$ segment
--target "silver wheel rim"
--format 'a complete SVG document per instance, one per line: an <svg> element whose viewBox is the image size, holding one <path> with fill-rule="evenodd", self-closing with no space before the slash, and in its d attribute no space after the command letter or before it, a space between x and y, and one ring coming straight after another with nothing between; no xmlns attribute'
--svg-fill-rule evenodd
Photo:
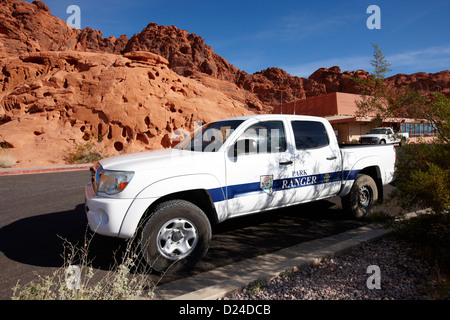
<svg viewBox="0 0 450 320"><path fill-rule="evenodd" d="M198 232L196 226L189 220L181 218L176 218L165 223L158 233L157 240L158 251L165 257L171 260L179 260L189 255L195 248L198 241Z"/></svg>
<svg viewBox="0 0 450 320"><path fill-rule="evenodd" d="M365 186L361 188L360 187L358 197L358 201L360 208L366 209L370 207L372 196L370 188L369 188Z"/></svg>

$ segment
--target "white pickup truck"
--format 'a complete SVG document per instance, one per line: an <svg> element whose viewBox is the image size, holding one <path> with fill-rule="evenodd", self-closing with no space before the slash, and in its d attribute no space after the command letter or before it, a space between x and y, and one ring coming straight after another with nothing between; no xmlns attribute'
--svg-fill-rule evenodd
<svg viewBox="0 0 450 320"><path fill-rule="evenodd" d="M256 115L223 120L204 125L189 135L175 148L122 155L101 160L92 167L92 182L85 187L85 205L88 222L92 231L104 235L123 238L135 238L147 263L156 271L178 270L192 266L205 256L211 240L211 226L231 218L249 214L337 196L341 196L344 209L359 218L370 212L375 202L382 199L382 186L393 180L396 155L393 145L340 147L330 123L323 118L307 116L281 115Z"/></svg>
<svg viewBox="0 0 450 320"><path fill-rule="evenodd" d="M360 144L394 144L399 143L401 144L405 142L409 139L409 133L394 133L393 129L389 127L382 127L378 128L374 128L367 134L360 137Z"/></svg>

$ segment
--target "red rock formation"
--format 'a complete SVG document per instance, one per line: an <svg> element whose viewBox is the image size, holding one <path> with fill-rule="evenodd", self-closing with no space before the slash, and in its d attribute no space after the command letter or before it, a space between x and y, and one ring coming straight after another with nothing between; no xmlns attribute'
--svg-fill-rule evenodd
<svg viewBox="0 0 450 320"><path fill-rule="evenodd" d="M341 69L337 66L329 68L321 68L315 71L309 78L311 80L315 81L315 82L324 84L326 93L340 92L351 93L360 93L360 91L356 85L352 78L358 78L362 79L367 78L371 75L369 73L363 70L354 71L350 72L349 71L341 72Z"/></svg>
<svg viewBox="0 0 450 320"><path fill-rule="evenodd" d="M9 71L3 73L5 86L1 96L0 117L0 144L9 146L9 152L20 161L19 166L44 165L51 163L63 163L64 156L73 145L93 139L111 155L171 146L179 141L179 135L193 130L195 121L208 122L222 118L252 114L246 107L244 91L221 80L209 79L212 84L208 87L195 80L180 76L168 68L168 61L162 57L148 52L134 52L123 55L67 51L33 53L15 58L2 59L0 69ZM226 95L213 87L224 88L233 94Z"/></svg>
<svg viewBox="0 0 450 320"><path fill-rule="evenodd" d="M401 88L405 86L408 86L416 90L424 92L431 92L438 91L442 93L448 97L450 97L450 71L447 70L436 73L427 73L421 72L409 75L403 74L398 74L390 77L386 79L387 83L392 86L397 88Z"/></svg>
<svg viewBox="0 0 450 320"><path fill-rule="evenodd" d="M194 121L211 121L216 119L254 113L271 113L274 105L337 91L355 93L360 92L351 77L368 78L369 73L362 70L341 72L340 67L320 68L307 79L296 77L279 68L270 68L251 74L239 70L214 52L201 37L172 26L166 27L151 23L139 33L129 39L125 36L104 38L102 32L88 28L81 30L68 28L66 22L53 16L47 6L41 1L30 3L24 1L0 0L0 145L10 147L7 151L19 160L18 167L64 163L64 156L73 145L94 138L101 147L106 147L109 155L172 146L180 133L193 130ZM411 75L398 75L385 79L389 84L398 88L406 85L423 90L440 90L450 96L450 70L433 74L419 73Z"/></svg>
<svg viewBox="0 0 450 320"><path fill-rule="evenodd" d="M30 52L76 50L81 51L89 51L115 53L120 53L124 48L128 40L127 36L122 36L117 39L113 37L103 38L101 31L94 30L90 28L79 30L72 28L68 28L66 22L53 16L47 6L42 1L34 1L30 3L24 1L2 0L0 3L0 41L3 45L7 54L12 55L21 54Z"/></svg>
<svg viewBox="0 0 450 320"><path fill-rule="evenodd" d="M409 75L403 74L399 74L386 78L386 85L402 90L403 87L408 86L416 90L424 92L431 92L438 91L450 97L450 72L449 70L436 73L427 73L421 72ZM369 72L362 70L341 72L340 68L335 66L328 69L326 68L321 68L315 71L309 78L311 80L325 85L325 89L326 93L338 92L353 93L361 93L361 91L352 79L353 78L367 79L370 75Z"/></svg>
<svg viewBox="0 0 450 320"><path fill-rule="evenodd" d="M157 25L156 23L151 23L139 33L130 38L125 48L124 52L137 51L149 51L165 57L169 62L169 67L174 71L181 75L186 76L192 75L196 72L200 72L221 80L232 80L238 69L232 66L224 59L213 52L212 48L205 44L202 38L185 30L181 30L173 26L166 27Z"/></svg>

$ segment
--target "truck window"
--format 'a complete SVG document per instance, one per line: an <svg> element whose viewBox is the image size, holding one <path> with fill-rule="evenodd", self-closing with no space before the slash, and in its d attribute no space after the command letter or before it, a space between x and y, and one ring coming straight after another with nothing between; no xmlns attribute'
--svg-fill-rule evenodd
<svg viewBox="0 0 450 320"><path fill-rule="evenodd" d="M389 134L392 132L388 129L380 128L374 128L376 129L371 129L370 134Z"/></svg>
<svg viewBox="0 0 450 320"><path fill-rule="evenodd" d="M250 127L240 136L238 140L242 141L247 139L256 141L256 146L257 150L249 150L249 153L270 153L285 152L287 148L286 144L286 140L284 127L282 121L269 121L265 122L262 122L255 124Z"/></svg>
<svg viewBox="0 0 450 320"><path fill-rule="evenodd" d="M321 122L307 121L292 121L292 126L295 138L295 143L298 150L304 149L317 148L329 145L328 135L324 126Z"/></svg>
<svg viewBox="0 0 450 320"><path fill-rule="evenodd" d="M178 144L175 148L176 149L195 151L204 152L214 152L218 151L228 138L235 129L244 121L242 120L225 120L207 124L199 128L186 137L183 141Z"/></svg>

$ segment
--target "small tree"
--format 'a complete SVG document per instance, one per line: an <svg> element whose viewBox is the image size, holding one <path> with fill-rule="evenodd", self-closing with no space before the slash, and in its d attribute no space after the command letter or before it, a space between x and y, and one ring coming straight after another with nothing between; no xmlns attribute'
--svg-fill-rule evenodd
<svg viewBox="0 0 450 320"><path fill-rule="evenodd" d="M371 64L374 68L374 72L367 78L352 78L362 90L362 94L361 96L362 100L357 102L358 111L356 113L357 116L364 116L369 115L373 116L372 123L374 127L382 125L382 121L391 114L390 105L390 98L393 94L393 89L387 86L385 81L386 73L393 71L390 67L391 65L386 59L378 44L372 43L374 50L374 58L371 62Z"/></svg>
<svg viewBox="0 0 450 320"><path fill-rule="evenodd" d="M374 55L373 53L374 58L375 59L371 60L371 64L374 68L374 70L373 77L377 80L384 80L387 72L394 71L390 68L392 64L388 62L378 44L374 43L372 43L372 45L374 49Z"/></svg>

